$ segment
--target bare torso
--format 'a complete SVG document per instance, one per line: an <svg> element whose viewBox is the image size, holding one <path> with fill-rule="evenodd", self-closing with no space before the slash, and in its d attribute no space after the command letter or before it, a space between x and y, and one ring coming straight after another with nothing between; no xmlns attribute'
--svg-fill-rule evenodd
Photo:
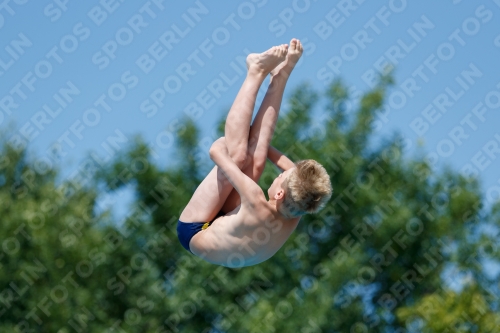
<svg viewBox="0 0 500 333"><path fill-rule="evenodd" d="M212 263L228 267L240 267L254 265L269 259L280 249L298 225L300 218L287 219L276 211L268 202L265 201L253 208L239 206L234 210L226 215L220 217L213 222L210 227L197 233L191 240L190 249L196 255Z"/></svg>

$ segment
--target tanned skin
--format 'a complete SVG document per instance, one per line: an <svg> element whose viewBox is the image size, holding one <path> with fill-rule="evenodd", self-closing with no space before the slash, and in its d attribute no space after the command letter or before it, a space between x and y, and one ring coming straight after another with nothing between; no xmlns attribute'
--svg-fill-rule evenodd
<svg viewBox="0 0 500 333"><path fill-rule="evenodd" d="M250 54L247 58L247 76L230 110L226 121L225 136L215 141L210 149L210 156L216 165L198 187L179 219L184 222L204 222L212 220L220 210L227 214L218 218L207 228L194 235L189 244L191 251L196 255L212 263L229 267L240 267L254 265L266 260L275 254L283 245L298 225L300 218L285 216L280 208L285 195L282 184L295 166L291 160L270 145L279 112L286 83L291 73L302 54L303 48L299 40L293 38L289 45L285 44L274 47L260 54ZM257 183L263 171L267 157L283 171L276 178L268 190L269 201ZM252 125L250 125L258 91L264 80L270 74L271 80L266 94Z"/></svg>

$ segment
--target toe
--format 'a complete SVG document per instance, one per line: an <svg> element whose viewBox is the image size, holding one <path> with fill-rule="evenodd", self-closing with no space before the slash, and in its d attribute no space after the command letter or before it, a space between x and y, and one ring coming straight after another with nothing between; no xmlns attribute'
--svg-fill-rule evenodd
<svg viewBox="0 0 500 333"><path fill-rule="evenodd" d="M290 47L293 51L294 50L296 49L298 40L294 38L290 41Z"/></svg>

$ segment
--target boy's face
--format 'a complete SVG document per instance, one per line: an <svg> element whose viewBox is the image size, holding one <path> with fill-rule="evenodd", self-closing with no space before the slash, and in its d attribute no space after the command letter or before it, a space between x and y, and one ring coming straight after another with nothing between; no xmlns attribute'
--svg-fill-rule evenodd
<svg viewBox="0 0 500 333"><path fill-rule="evenodd" d="M275 179L269 188L268 191L269 198L279 199L283 197L284 195L284 191L282 187L283 182L285 181L288 176L295 168L292 168L279 174ZM275 196L278 195L278 197Z"/></svg>

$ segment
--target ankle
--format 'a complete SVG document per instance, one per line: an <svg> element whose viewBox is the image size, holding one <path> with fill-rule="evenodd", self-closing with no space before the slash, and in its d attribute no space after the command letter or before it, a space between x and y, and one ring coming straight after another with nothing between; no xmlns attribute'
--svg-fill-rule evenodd
<svg viewBox="0 0 500 333"><path fill-rule="evenodd" d="M275 85L282 84L286 84L287 81L290 75L290 74L284 71L281 71L271 76L270 83Z"/></svg>
<svg viewBox="0 0 500 333"><path fill-rule="evenodd" d="M264 81L264 80L267 76L269 73L263 71L255 68L249 68L247 72L247 77L250 78L259 80Z"/></svg>

